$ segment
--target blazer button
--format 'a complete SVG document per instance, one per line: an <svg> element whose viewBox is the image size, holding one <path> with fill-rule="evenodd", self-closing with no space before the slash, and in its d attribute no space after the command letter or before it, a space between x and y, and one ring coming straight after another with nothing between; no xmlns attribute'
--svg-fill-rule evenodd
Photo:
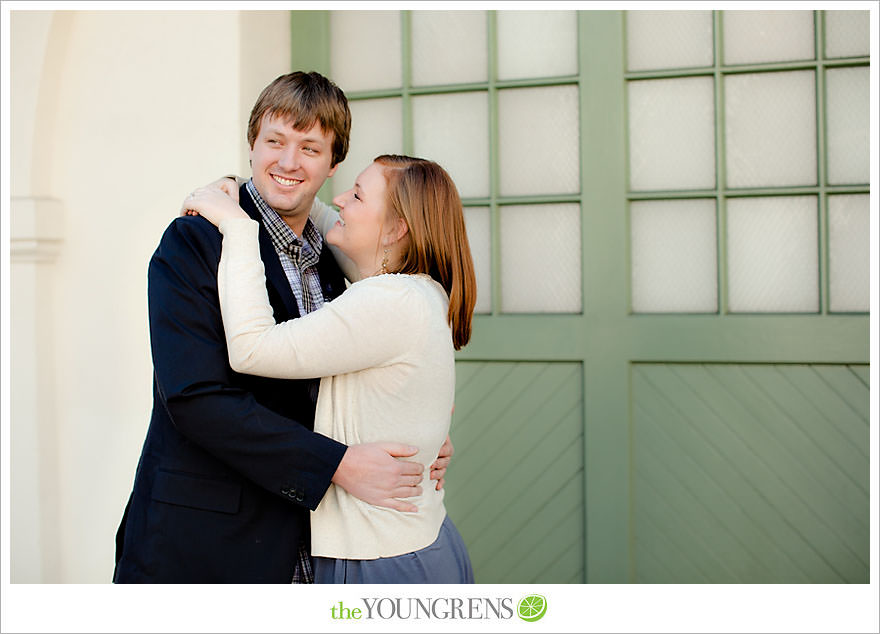
<svg viewBox="0 0 880 634"><path fill-rule="evenodd" d="M290 494L290 489L286 487L285 487L280 490L281 494L286 496Z"/></svg>

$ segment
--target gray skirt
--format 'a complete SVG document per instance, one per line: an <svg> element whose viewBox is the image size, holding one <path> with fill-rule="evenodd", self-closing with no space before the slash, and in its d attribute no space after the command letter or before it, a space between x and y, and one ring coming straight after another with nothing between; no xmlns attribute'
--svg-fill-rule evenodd
<svg viewBox="0 0 880 634"><path fill-rule="evenodd" d="M314 579L316 584L417 584L422 583L451 584L474 584L472 567L464 542L448 515L443 521L437 540L430 545L417 551L397 556L370 560L353 560L319 557L313 557Z"/></svg>

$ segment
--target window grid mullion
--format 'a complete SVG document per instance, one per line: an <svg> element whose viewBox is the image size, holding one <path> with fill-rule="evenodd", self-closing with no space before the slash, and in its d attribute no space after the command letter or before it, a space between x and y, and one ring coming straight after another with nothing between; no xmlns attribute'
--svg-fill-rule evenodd
<svg viewBox="0 0 880 634"><path fill-rule="evenodd" d="M830 290L827 197L827 109L825 83L825 54L824 11L814 11L815 54L816 60L815 78L816 100L817 180L819 188L817 200L817 241L819 268L819 313L826 316L830 311Z"/></svg>
<svg viewBox="0 0 880 634"><path fill-rule="evenodd" d="M728 188L721 189L665 190L632 191L627 194L628 200L659 200L687 198L704 198L719 195L726 198L741 198L750 197L812 195L829 194L852 194L869 193L870 189L868 184L854 184L852 185L827 185L820 187L819 185L801 186Z"/></svg>
<svg viewBox="0 0 880 634"><path fill-rule="evenodd" d="M486 92L491 86L497 89L541 87L547 87L579 84L579 76L560 76L556 77L509 80L486 82L418 86L408 85L406 92L412 96L470 92ZM345 94L349 100L360 100L394 97L403 95L403 89L392 88L354 91ZM699 74L706 74L704 71Z"/></svg>
<svg viewBox="0 0 880 634"><path fill-rule="evenodd" d="M723 28L721 11L713 11L713 46L715 113L716 188L714 195L716 202L716 237L717 315L726 316L729 311L728 291L727 242L727 200L725 193L727 188L726 177L726 140L725 127L726 123L725 106L724 77L722 68L723 58Z"/></svg>
<svg viewBox="0 0 880 634"><path fill-rule="evenodd" d="M806 70L816 69L817 59L783 62L772 62L738 65L721 65L724 75ZM698 67L674 69L665 69L641 71L627 71L623 77L627 80L635 80L658 79L703 76L711 76L715 73L716 67ZM867 56L833 59L821 59L820 63L826 67L847 67L868 65L871 59ZM724 36L717 34L716 41Z"/></svg>
<svg viewBox="0 0 880 634"><path fill-rule="evenodd" d="M403 153L410 156L414 156L414 134L411 95L411 86L412 82L411 71L412 67L411 60L411 11L405 10L400 12L401 24L401 42L402 84L401 92Z"/></svg>
<svg viewBox="0 0 880 634"><path fill-rule="evenodd" d="M487 60L488 66L487 71L488 75L487 90L488 95L490 180L489 186L490 242L491 268L491 313L493 317L501 314L501 235L499 203L498 205L500 180L499 153L498 91L497 72L498 65L497 32L497 11L487 11L487 41L488 51Z"/></svg>

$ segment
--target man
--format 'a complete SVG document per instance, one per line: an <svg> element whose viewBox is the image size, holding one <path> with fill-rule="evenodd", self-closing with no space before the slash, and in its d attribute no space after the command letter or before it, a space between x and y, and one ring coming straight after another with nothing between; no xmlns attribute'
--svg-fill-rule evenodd
<svg viewBox="0 0 880 634"><path fill-rule="evenodd" d="M221 250L221 235L203 218L189 216L176 219L168 228L150 262L148 278L150 328L154 373L154 407L131 495L118 531L114 582L232 582L283 583L311 581L308 511L316 507L332 481L367 502L400 510L417 510L403 499L420 493L421 465L396 459L414 455L416 448L389 442L347 446L312 431L318 380L287 381L236 374L229 366L217 294L216 274ZM342 274L308 217L318 190L347 154L351 118L344 93L318 73L293 73L278 78L263 91L253 109L247 129L253 178L239 190L240 205L261 224L260 239L269 295L277 322L299 317L339 295L345 288ZM432 479L442 478L451 449L446 449L432 474Z"/></svg>

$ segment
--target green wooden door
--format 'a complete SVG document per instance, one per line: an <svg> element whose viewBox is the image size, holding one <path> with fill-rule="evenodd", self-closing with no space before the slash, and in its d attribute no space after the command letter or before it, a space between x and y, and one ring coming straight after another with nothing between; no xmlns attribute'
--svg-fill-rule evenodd
<svg viewBox="0 0 880 634"><path fill-rule="evenodd" d="M867 12L483 12L343 12L292 12L293 66L327 72L350 96L353 115L352 152L333 180L338 192L379 152L406 152L436 159L450 171L462 192L480 288L472 342L458 355L456 407L452 434L457 452L448 476L447 508L466 540L480 583L779 582L868 582L867 53ZM785 47L754 38L764 32L787 34Z"/></svg>

